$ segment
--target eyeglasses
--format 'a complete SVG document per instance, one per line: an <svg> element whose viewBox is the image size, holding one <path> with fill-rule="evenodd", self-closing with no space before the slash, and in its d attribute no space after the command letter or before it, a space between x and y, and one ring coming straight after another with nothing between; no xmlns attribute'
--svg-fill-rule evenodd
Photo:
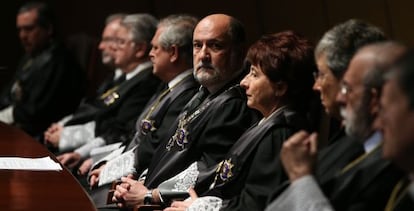
<svg viewBox="0 0 414 211"><path fill-rule="evenodd" d="M325 78L326 74L326 73L321 72L317 71L319 72L313 72L313 76L315 81L319 80L320 78L321 80Z"/></svg>
<svg viewBox="0 0 414 211"><path fill-rule="evenodd" d="M345 82L341 82L340 87L340 93L346 96L347 95L352 92L352 88L347 84Z"/></svg>
<svg viewBox="0 0 414 211"><path fill-rule="evenodd" d="M130 43L135 44L133 40L129 39L129 40L121 38L116 38L115 37L114 42L116 45L117 46L122 48L126 46L126 45Z"/></svg>
<svg viewBox="0 0 414 211"><path fill-rule="evenodd" d="M117 38L113 37L103 37L101 41L101 42L108 43L116 43L117 42Z"/></svg>

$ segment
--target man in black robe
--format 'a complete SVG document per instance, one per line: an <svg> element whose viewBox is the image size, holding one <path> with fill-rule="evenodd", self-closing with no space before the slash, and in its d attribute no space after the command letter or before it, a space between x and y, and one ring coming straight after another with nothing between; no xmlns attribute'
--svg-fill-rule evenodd
<svg viewBox="0 0 414 211"><path fill-rule="evenodd" d="M52 123L75 110L84 94L86 77L84 72L74 58L57 40L54 35L55 28L53 15L50 9L46 4L33 2L23 5L20 9L17 15L17 26L19 37L25 51L25 55L21 60L16 70L14 78L1 94L0 99L0 121L17 126L33 136L40 138L44 130Z"/></svg>
<svg viewBox="0 0 414 211"><path fill-rule="evenodd" d="M121 68L125 75L125 80L121 83L100 96L97 114L84 124L80 124L65 126L56 137L54 137L46 140L60 149L60 152L67 152L57 157L65 165L71 168L77 165L81 159L89 156L89 152L95 147L130 140L134 130L136 118L143 110L149 100L156 90L161 81L152 73L152 64L149 60L148 52L151 48L150 41L155 32L158 21L152 16L148 14L132 14L126 16L121 22L121 26L116 33L117 40L115 56L115 64Z"/></svg>
<svg viewBox="0 0 414 211"><path fill-rule="evenodd" d="M134 165L143 168L147 168L153 156L154 152L162 140L167 134L171 126L184 107L197 91L200 85L195 80L192 73L193 58L192 55L192 40L194 28L197 22L196 18L185 15L171 15L160 21L157 31L152 40L152 49L149 53L154 66L153 72L164 82L159 92L155 94L139 117L136 124L136 132L132 141L128 144L121 146L110 154L96 162L90 175L90 186L93 188L91 194L96 206L105 205L109 187L107 183L132 173Z"/></svg>
<svg viewBox="0 0 414 211"><path fill-rule="evenodd" d="M382 140L380 131L374 130L374 120L377 116L379 111L379 99L381 94L382 78L385 69L391 64L405 51L405 47L391 42L372 44L360 49L353 58L343 78L341 91L336 98L341 105L341 113L346 133L357 140L361 140L365 151L361 156L350 162L334 175L317 175L321 181L320 188L329 200L329 206L321 193L318 198L311 194L301 194L299 190L315 189L315 193L320 191L312 174L316 149L316 136L303 133L299 134L286 142L281 157L286 170L292 183L284 193L268 207L268 210L281 209L304 210L323 209L320 205L324 205L326 209L345 210L383 210L393 187L402 177L402 172L388 161L382 158L381 153ZM298 198L304 199L300 203L296 203Z"/></svg>
<svg viewBox="0 0 414 211"><path fill-rule="evenodd" d="M413 110L414 100L414 89L413 85L414 73L414 51L410 50L393 66L391 75L386 76L387 81L383 88L383 93L381 99L381 111L377 123L377 127L382 131L384 140L382 153L385 158L391 160L402 169L407 173L394 187L387 202L385 211L405 211L414 210L414 187L413 183L414 163L414 131L413 127L414 123L414 114Z"/></svg>
<svg viewBox="0 0 414 211"><path fill-rule="evenodd" d="M244 29L241 23L232 17L222 14L215 14L206 17L199 22L194 30L193 45L194 67L194 76L201 85L200 90L185 108L169 131L169 135L165 137L155 153L147 172L144 183L128 178L122 178L123 183L117 186L112 200L122 207L143 204L145 195L145 203L153 203L160 199L157 191L151 191L162 182L174 176L184 170L193 162L201 160L206 164L205 168L209 168L218 164L240 135L257 120L257 114L248 108L244 91L237 85L243 75L242 62L244 55L244 46L245 38ZM143 169L137 169L138 173Z"/></svg>

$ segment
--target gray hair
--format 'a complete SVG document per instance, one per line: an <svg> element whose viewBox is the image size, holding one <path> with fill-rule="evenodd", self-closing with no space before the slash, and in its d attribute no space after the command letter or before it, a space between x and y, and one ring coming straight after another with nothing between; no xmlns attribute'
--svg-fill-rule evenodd
<svg viewBox="0 0 414 211"><path fill-rule="evenodd" d="M318 58L323 55L326 56L327 65L337 79L341 79L356 51L361 47L367 44L386 40L386 37L382 30L375 26L360 20L352 19L335 26L324 34L315 49L315 57Z"/></svg>
<svg viewBox="0 0 414 211"><path fill-rule="evenodd" d="M132 41L135 43L144 43L148 45L146 54L148 54L151 49L151 40L155 33L158 22L156 18L149 14L132 14L124 17L125 18L121 21L121 25L122 25L128 29L130 34L131 34Z"/></svg>
<svg viewBox="0 0 414 211"><path fill-rule="evenodd" d="M119 20L117 19L121 20L125 18L126 15L127 17L127 14L125 13L116 13L112 14L108 16L107 17L105 20L105 25L107 25L115 20Z"/></svg>
<svg viewBox="0 0 414 211"><path fill-rule="evenodd" d="M179 54L183 56L183 57L189 65L193 65L193 46L192 48L193 32L195 27L198 21L197 18L192 16L179 14L180 15L171 15L161 20L158 26L160 28L164 28L162 33L159 37L159 44L163 49L167 49L174 45L176 45L180 49Z"/></svg>
<svg viewBox="0 0 414 211"><path fill-rule="evenodd" d="M371 131L372 124L377 116L377 113L370 113L371 102L373 98L379 100L381 93L382 87L384 83L383 78L384 73L389 69L390 65L396 61L406 50L405 46L399 43L389 41L387 42L381 42L367 45L358 50L355 57L362 56L360 57L367 56L365 60L368 65L365 70L362 76L363 84L363 91L359 102L352 115L349 116L350 122L344 126L347 134L362 140L366 136L368 131ZM373 94L373 89L376 94Z"/></svg>

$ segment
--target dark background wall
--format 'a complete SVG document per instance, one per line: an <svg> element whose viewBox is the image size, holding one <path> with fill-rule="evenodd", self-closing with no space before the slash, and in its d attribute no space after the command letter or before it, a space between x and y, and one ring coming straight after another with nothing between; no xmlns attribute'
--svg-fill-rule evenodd
<svg viewBox="0 0 414 211"><path fill-rule="evenodd" d="M316 42L322 36L325 31L334 25L350 18L357 18L365 20L382 28L390 37L410 45L414 45L414 28L412 24L414 17L414 1L408 0L284 0L258 0L254 1L240 0L215 0L205 1L183 0L74 0L59 1L44 0L50 4L57 14L59 24L57 29L64 38L80 35L98 40L103 26L103 21L108 14L118 12L134 13L139 12L148 12L159 18L175 13L187 13L201 17L213 13L226 13L240 19L245 25L247 30L249 43L257 39L260 35L290 29L300 32ZM1 16L0 20L1 30L0 34L2 46L0 53L0 86L11 77L22 51L17 38L15 27L16 12L18 8L26 0L14 0L1 3L0 12Z"/></svg>

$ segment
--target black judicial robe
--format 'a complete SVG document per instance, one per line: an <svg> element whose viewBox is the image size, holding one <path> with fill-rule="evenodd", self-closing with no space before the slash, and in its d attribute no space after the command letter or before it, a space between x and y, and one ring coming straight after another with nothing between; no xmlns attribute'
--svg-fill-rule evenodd
<svg viewBox="0 0 414 211"><path fill-rule="evenodd" d="M146 169L149 165L156 149L160 144L162 138L167 136L168 132L180 113L188 102L198 90L199 85L194 78L192 74L190 74L176 87L165 96L160 102L159 106L154 110L149 118L154 121L154 127L157 128L155 131L149 132L145 135L139 132L142 130L137 128L138 136L136 140L133 140L135 144L139 143L139 147L135 151L135 169ZM142 114L146 114L145 110ZM141 172L137 172L139 175Z"/></svg>
<svg viewBox="0 0 414 211"><path fill-rule="evenodd" d="M106 144L110 144L121 141L125 141L131 138L135 127L136 119L143 110L161 82L157 77L152 74L152 67L149 67L137 74L132 78L121 83L114 92L101 100L101 107L97 113L95 119L96 123L95 132L96 137L100 136L105 140Z"/></svg>
<svg viewBox="0 0 414 211"><path fill-rule="evenodd" d="M116 86L118 86L123 82L125 81L125 74L124 74L115 80L113 78L109 78L105 81L103 83L99 88L97 91L97 97L88 99L84 98L76 110L72 115L71 119L67 121L64 125L64 126L68 126L72 125L81 124L85 123L94 119L99 109L103 107L101 96L107 91Z"/></svg>
<svg viewBox="0 0 414 211"><path fill-rule="evenodd" d="M403 173L388 161L382 159L382 152L381 147L377 147L363 159L359 162L358 162L346 171L339 174L324 184L321 184L322 189L336 211L350 211L383 210L386 204L392 190L396 183L403 177Z"/></svg>
<svg viewBox="0 0 414 211"><path fill-rule="evenodd" d="M284 141L288 139L293 134L299 130L308 128L308 122L303 116L291 109L286 107L276 113L260 125L255 125L245 132L235 144L226 156L223 163L215 175L214 182L215 186L203 195L213 195L221 197L227 205L222 208L222 210L264 210L270 193L279 185L288 179L283 169L279 155ZM195 190L200 190L197 186Z"/></svg>
<svg viewBox="0 0 414 211"><path fill-rule="evenodd" d="M13 115L16 127L19 127L31 135L36 136L43 134L49 125L74 111L77 107L85 92L86 78L86 74L80 67L71 54L60 44L53 42L50 46L36 56L32 57L26 55L20 62L17 68L14 78L10 83L3 91L0 100L0 110L10 105L14 105ZM13 84L18 81L17 91L12 94L12 90Z"/></svg>
<svg viewBox="0 0 414 211"><path fill-rule="evenodd" d="M331 144L324 148L319 152L317 156L317 160L315 172L315 177L320 185L330 180L336 175L349 163L365 152L362 144L356 141L345 135L344 129L342 127L331 139L329 142ZM269 198L268 204L276 199L290 184L290 181L286 181L275 189L275 190Z"/></svg>
<svg viewBox="0 0 414 211"><path fill-rule="evenodd" d="M138 119L136 129L136 137L129 143L124 143L128 145L126 150L130 149L139 143L139 147L136 148L135 153L135 165L137 169L144 168L148 168L149 163L150 163L154 152L160 142L160 139L166 135L175 120L186 104L198 90L199 85L191 74L184 79L161 100L156 108L151 114L149 119L154 120L154 126L156 130L147 132L146 134L141 133L141 129L140 120L143 119L150 108L157 99L160 92L153 96ZM108 184L94 189L89 192L96 206L104 206L106 202L106 198L108 194L111 184ZM164 83L160 85L166 86Z"/></svg>
<svg viewBox="0 0 414 211"><path fill-rule="evenodd" d="M213 95L209 96L205 102L198 107L199 109L208 102L208 106L194 119L190 122L186 128L188 135L187 137L188 143L183 145L183 147L179 146L175 143L168 151L167 148L170 138L174 135L178 126L178 118L169 132L156 151L148 169L148 173L145 180L145 186L149 188L155 188L162 182L176 175L187 168L191 163L201 160L205 163L207 168L217 165L223 158L227 152L245 130L249 128L258 118L256 112L247 107L246 102L246 98L244 90L240 87L233 82L229 84Z"/></svg>
<svg viewBox="0 0 414 211"><path fill-rule="evenodd" d="M407 177L410 175L406 175L405 177L401 179L399 183L403 182L401 183L402 187L398 189L396 185L393 189L393 194L396 194L391 196L387 203L387 207L384 211L410 211L414 210L414 196L410 194L409 188L411 180ZM391 200L391 197L395 197L393 198Z"/></svg>
<svg viewBox="0 0 414 211"><path fill-rule="evenodd" d="M343 127L333 139L332 144L321 150L318 154L315 176L319 183L323 183L336 175L349 163L354 160L358 157L365 153L363 145L359 142L345 135Z"/></svg>
<svg viewBox="0 0 414 211"><path fill-rule="evenodd" d="M410 211L414 210L414 201L412 197L406 193L396 206L391 210L396 211Z"/></svg>

